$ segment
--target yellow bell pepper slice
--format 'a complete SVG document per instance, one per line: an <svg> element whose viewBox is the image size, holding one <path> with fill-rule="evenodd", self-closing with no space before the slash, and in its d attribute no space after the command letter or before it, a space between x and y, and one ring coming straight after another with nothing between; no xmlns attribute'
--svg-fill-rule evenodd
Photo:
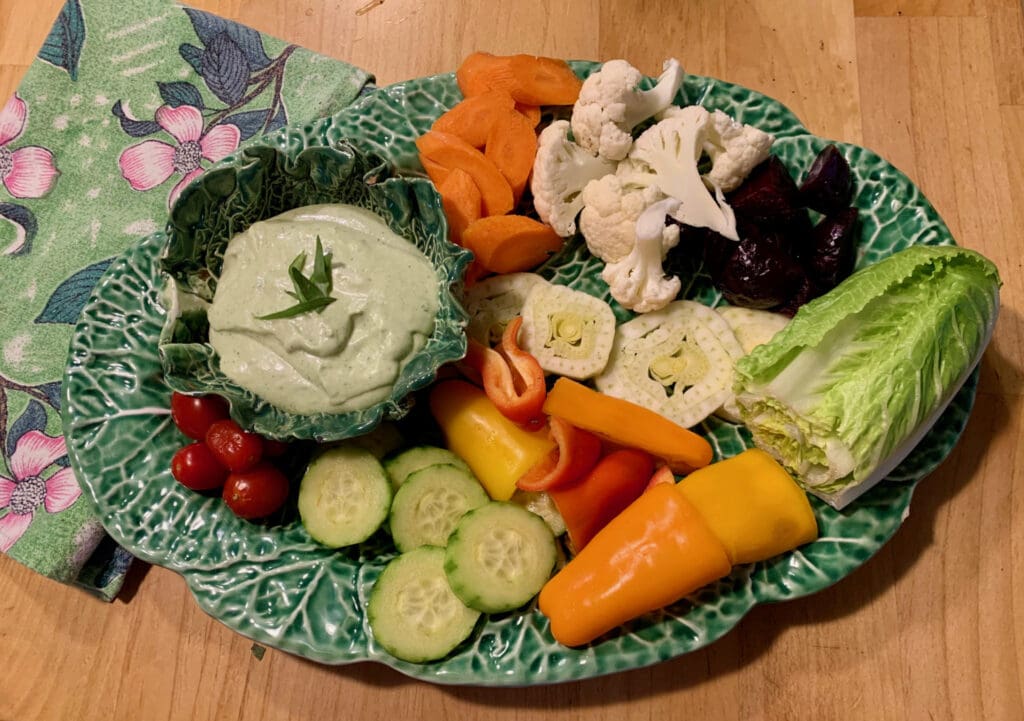
<svg viewBox="0 0 1024 721"><path fill-rule="evenodd" d="M749 449L729 459L712 464L691 473L677 484L679 491L700 513L708 525L725 547L733 565L765 560L818 538L817 524L806 494L774 458L760 449Z"/></svg>
<svg viewBox="0 0 1024 721"><path fill-rule="evenodd" d="M494 501L508 501L516 489L516 481L555 448L556 444L549 436L546 425L535 431L524 430L506 418L480 388L462 380L449 380L437 384L431 392L429 401L432 414L444 433L448 448L465 461Z"/></svg>

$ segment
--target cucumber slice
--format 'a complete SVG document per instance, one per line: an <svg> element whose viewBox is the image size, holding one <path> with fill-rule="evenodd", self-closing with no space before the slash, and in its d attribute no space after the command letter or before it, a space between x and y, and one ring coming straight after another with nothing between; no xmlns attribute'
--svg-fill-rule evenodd
<svg viewBox="0 0 1024 721"><path fill-rule="evenodd" d="M406 552L423 545L444 546L460 518L467 512L488 502L489 496L472 473L449 464L437 464L412 473L399 488L394 497L390 518L390 527L393 539L399 551Z"/></svg>
<svg viewBox="0 0 1024 721"><path fill-rule="evenodd" d="M445 553L445 568L452 591L470 607L486 613L499 613L519 608L536 596L550 576L557 558L555 538L547 524L538 516L513 503L493 501L464 515L450 537Z"/></svg>
<svg viewBox="0 0 1024 721"><path fill-rule="evenodd" d="M444 549L430 546L422 546L392 560L385 568L372 589L367 606L367 619L374 638L384 649L397 658L416 663L443 658L471 634L481 613L465 605L450 589L444 569Z"/></svg>
<svg viewBox="0 0 1024 721"><path fill-rule="evenodd" d="M384 467L390 478L392 487L395 491L414 472L433 465L442 464L448 464L456 466L470 473L469 466L455 453L445 448L434 446L422 445L406 449L384 460Z"/></svg>
<svg viewBox="0 0 1024 721"><path fill-rule="evenodd" d="M313 538L324 545L335 548L356 544L366 540L380 527L387 518L392 499L391 486L381 464L369 450L351 445L345 445L332 448L322 453L312 461L301 480L298 499L298 508L302 524Z"/></svg>

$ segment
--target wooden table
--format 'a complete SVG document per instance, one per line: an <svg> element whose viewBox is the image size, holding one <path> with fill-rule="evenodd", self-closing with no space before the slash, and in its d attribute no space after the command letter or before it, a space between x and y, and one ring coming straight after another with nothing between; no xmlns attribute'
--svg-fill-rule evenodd
<svg viewBox="0 0 1024 721"><path fill-rule="evenodd" d="M756 609L727 637L702 651L657 666L588 682L516 690L441 687L413 681L377 664L325 668L270 649L260 661L251 651L252 643L199 612L178 575L138 564L121 599L108 605L38 576L0 555L0 720L71 719L432 719L436 718L755 719L1024 719L1024 474L1018 448L1022 446L1022 262L1024 226L1024 25L1020 0L704 0L693 2L606 0L464 0L458 4L412 0L196 0L195 5L374 71L381 84L451 69L472 49L598 59L623 57L653 75L667 56L677 56L688 70L749 86L782 100L818 135L866 145L890 159L924 189L961 244L987 254L1003 272L1002 313L993 344L985 357L975 412L956 451L919 487L910 518L877 556L836 586L807 599ZM0 0L0 98L12 92L44 37L62 0Z"/></svg>

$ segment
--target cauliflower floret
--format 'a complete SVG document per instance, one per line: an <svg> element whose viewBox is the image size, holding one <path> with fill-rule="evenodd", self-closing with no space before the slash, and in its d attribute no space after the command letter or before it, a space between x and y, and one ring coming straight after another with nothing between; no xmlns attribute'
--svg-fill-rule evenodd
<svg viewBox="0 0 1024 721"><path fill-rule="evenodd" d="M637 220L645 209L665 196L654 186L630 187L615 175L608 175L587 184L582 194L583 206L579 221L580 229L592 254L607 262L615 262L628 255L635 245Z"/></svg>
<svg viewBox="0 0 1024 721"><path fill-rule="evenodd" d="M615 172L615 163L590 154L568 138L570 123L564 119L553 122L540 133L532 174L531 188L535 208L541 220L548 224L562 237L574 235L576 228L575 218L583 206L582 190L591 181Z"/></svg>
<svg viewBox="0 0 1024 721"><path fill-rule="evenodd" d="M681 289L681 280L677 277L665 277L662 262L668 250L679 242L679 227L674 225L665 227L665 216L676 212L681 204L675 198L665 198L656 202L641 213L635 225L635 243L630 253L618 261L606 264L600 275L609 285L612 297L624 307L639 313L651 312L663 308L674 299Z"/></svg>
<svg viewBox="0 0 1024 721"><path fill-rule="evenodd" d="M698 162L710 133L711 115L705 108L698 106L687 106L671 113L643 132L636 140L626 160L619 164L618 175L635 185L654 185L665 195L679 201L679 206L672 214L673 218L687 225L709 228L730 239L738 240L735 215L725 200L721 188L715 187L713 196L705 185L698 169Z"/></svg>
<svg viewBox="0 0 1024 721"><path fill-rule="evenodd" d="M712 160L712 168L704 177L709 183L725 192L730 192L739 186L756 166L767 159L775 137L759 129L739 122L720 110L715 110L711 115L711 125L703 147Z"/></svg>
<svg viewBox="0 0 1024 721"><path fill-rule="evenodd" d="M619 59L605 62L599 70L584 81L571 117L571 126L576 141L589 152L611 160L620 160L626 157L632 143L631 132L635 126L671 106L683 82L684 72L676 59L667 60L654 88L648 91L637 89L644 75L627 61Z"/></svg>

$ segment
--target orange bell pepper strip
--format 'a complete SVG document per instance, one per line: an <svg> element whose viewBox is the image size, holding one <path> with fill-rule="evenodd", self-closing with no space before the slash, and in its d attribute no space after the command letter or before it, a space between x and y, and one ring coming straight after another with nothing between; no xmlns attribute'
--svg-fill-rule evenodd
<svg viewBox="0 0 1024 721"><path fill-rule="evenodd" d="M549 493L565 523L573 549L577 553L583 549L599 531L643 493L649 484L655 464L653 457L644 452L633 449L621 449L612 452L603 458L584 476L574 483L549 489Z"/></svg>
<svg viewBox="0 0 1024 721"><path fill-rule="evenodd" d="M506 418L521 425L537 424L543 418L543 406L546 395L546 387L544 371L533 356L519 347L517 337L522 321L522 317L516 317L506 327L499 345L500 353L470 338L464 363L479 375L486 395Z"/></svg>
<svg viewBox="0 0 1024 721"><path fill-rule="evenodd" d="M731 564L723 546L694 507L670 484L659 484L645 492L594 536L592 540L541 589L538 608L549 618L551 633L558 642L568 646L578 646L586 644L622 624L643 614L669 605L730 572Z"/></svg>
<svg viewBox="0 0 1024 721"><path fill-rule="evenodd" d="M596 435L575 427L562 419L551 416L548 421L551 438L559 445L517 481L517 486L520 490L533 492L550 491L574 483L580 479L594 467L600 457L602 449L601 441Z"/></svg>
<svg viewBox="0 0 1024 721"><path fill-rule="evenodd" d="M576 426L588 430L617 445L643 450L665 461L674 472L686 473L711 463L714 451L704 438L657 413L634 403L601 393L565 377L558 379L548 393L543 409L548 415L561 417Z"/></svg>
<svg viewBox="0 0 1024 721"><path fill-rule="evenodd" d="M434 385L429 397L429 406L432 414L444 434L448 448L465 461L493 500L507 501L516 489L516 480L525 473L552 450L554 443L549 437L546 426L534 431L525 430L503 416L481 388L462 380L448 380Z"/></svg>

